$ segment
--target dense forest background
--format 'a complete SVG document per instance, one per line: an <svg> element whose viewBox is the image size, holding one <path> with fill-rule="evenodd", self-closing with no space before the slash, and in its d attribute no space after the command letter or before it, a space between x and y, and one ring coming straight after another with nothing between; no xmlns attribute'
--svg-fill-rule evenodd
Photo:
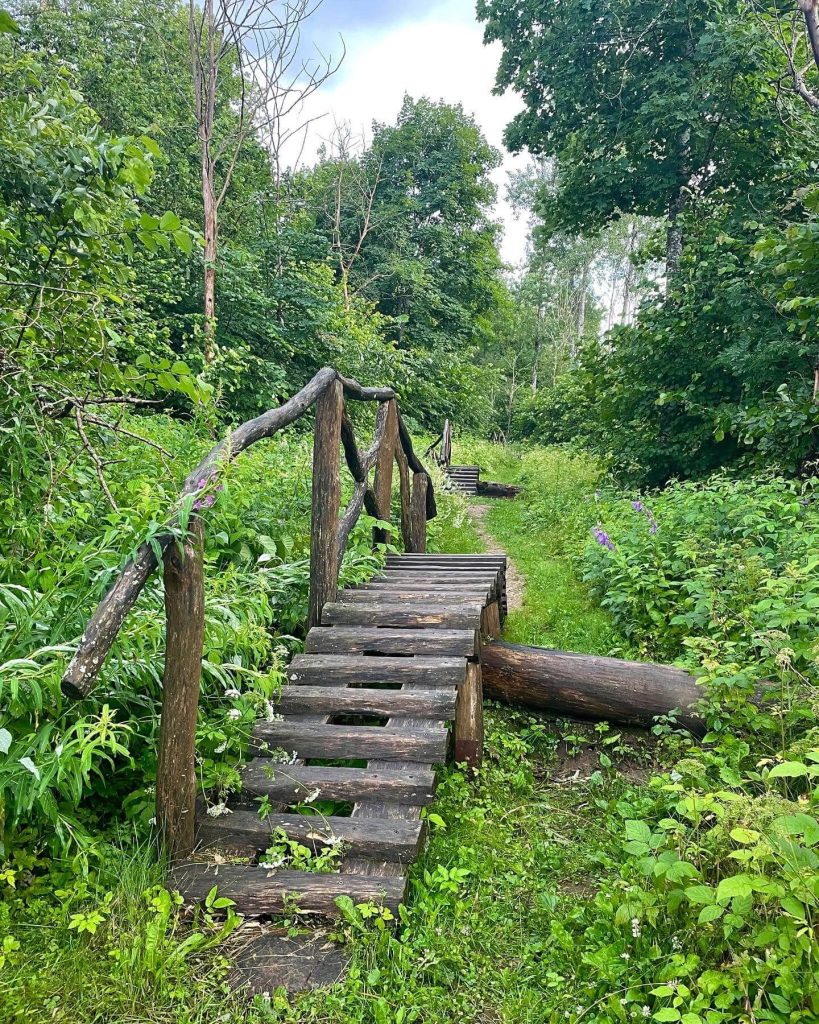
<svg viewBox="0 0 819 1024"><path fill-rule="evenodd" d="M164 532L184 473L233 426L283 401L326 364L369 384L394 385L415 438L436 436L446 416L456 424L457 454L523 486L519 500L495 507L487 521L526 575L526 602L512 638L572 650L678 662L703 683L704 745L660 721L654 778L631 783L611 766L628 741L595 724L600 753L582 794L541 786L559 744L572 751L579 737L527 716L492 719L486 772L473 786L453 768L441 788L440 820L397 933L347 921L359 956L342 992L298 1011L267 1001L252 1020L482 1020L487 1007L507 1006L510 1022L786 1023L817 1020L817 692L816 475L819 414L819 18L817 0L477 0L477 16L502 53L497 84L523 101L504 141L530 160L504 187L530 234L521 266L503 265L493 177L501 160L469 111L428 96L407 96L395 119L357 137L346 124L321 123L324 145L314 164L301 160L307 101L338 69L343 56L310 48L310 0L7 0L0 10L0 997L12 1020L106 1020L209 1021L229 1018L225 960L195 958L227 935L207 912L192 933L166 884L152 829L165 625L160 578L152 578L122 629L90 701L66 701L59 680L87 620L130 550ZM272 714L284 667L304 637L309 566L310 435L303 425L244 455L208 494L206 634L197 746L198 783L217 808L237 788L253 721ZM481 548L462 500L443 493L429 544L446 552ZM367 516L351 535L340 582L363 581L380 565ZM582 875L568 897L553 881Z"/></svg>

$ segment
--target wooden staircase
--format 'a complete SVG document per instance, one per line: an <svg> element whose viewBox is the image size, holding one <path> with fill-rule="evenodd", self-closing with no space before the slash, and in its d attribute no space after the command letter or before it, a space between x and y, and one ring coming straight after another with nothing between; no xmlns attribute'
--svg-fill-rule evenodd
<svg viewBox="0 0 819 1024"><path fill-rule="evenodd" d="M245 916L268 919L295 903L304 914L336 916L338 896L380 904L395 912L405 893L406 871L425 841L421 810L435 798L435 768L453 755L456 761L479 763L482 715L480 669L481 635L498 635L505 610L505 555L415 555L389 556L383 571L368 584L344 592L324 606L321 623L308 632L304 653L293 658L278 706L281 721L259 721L252 734L252 758L243 774L243 789L222 817L199 816L195 856L174 869L174 883L189 904L204 899L215 884ZM283 984L295 989L328 982L328 973L345 966L337 948L310 937L297 941L261 931L244 949L236 978L258 992ZM316 850L341 840L344 852L338 873L319 874L260 866L259 857L269 846L274 828ZM350 808L327 816L299 813L296 806L316 799L342 802ZM272 811L260 819L257 800L268 799ZM228 864L229 856L247 858L245 863Z"/></svg>
<svg viewBox="0 0 819 1024"><path fill-rule="evenodd" d="M476 465L448 465L445 470L447 476L455 490L470 495L477 495L480 467Z"/></svg>

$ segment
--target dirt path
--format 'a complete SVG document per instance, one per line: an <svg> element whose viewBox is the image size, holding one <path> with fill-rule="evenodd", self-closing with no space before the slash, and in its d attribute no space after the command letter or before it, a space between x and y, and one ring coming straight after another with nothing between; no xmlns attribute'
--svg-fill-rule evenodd
<svg viewBox="0 0 819 1024"><path fill-rule="evenodd" d="M507 599L508 610L519 610L523 604L524 578L506 552L499 545L494 536L488 531L485 520L490 507L486 504L468 504L468 511L476 531L485 544L487 553L494 554L507 554L507 573L506 577Z"/></svg>

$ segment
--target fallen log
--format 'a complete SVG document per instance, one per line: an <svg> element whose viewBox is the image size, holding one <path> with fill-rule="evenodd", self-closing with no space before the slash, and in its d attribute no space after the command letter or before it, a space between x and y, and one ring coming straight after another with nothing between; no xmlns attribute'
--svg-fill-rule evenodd
<svg viewBox="0 0 819 1024"><path fill-rule="evenodd" d="M694 678L682 670L668 666L572 653L552 649L513 644L498 641L483 645L481 661L484 697L569 716L640 725L651 725L655 717L677 710L676 723L697 734L704 733L704 724L694 711L694 706L702 694Z"/></svg>
<svg viewBox="0 0 819 1024"><path fill-rule="evenodd" d="M493 481L477 481L477 493L479 496L496 497L514 497L520 492L521 488L515 485L511 485Z"/></svg>

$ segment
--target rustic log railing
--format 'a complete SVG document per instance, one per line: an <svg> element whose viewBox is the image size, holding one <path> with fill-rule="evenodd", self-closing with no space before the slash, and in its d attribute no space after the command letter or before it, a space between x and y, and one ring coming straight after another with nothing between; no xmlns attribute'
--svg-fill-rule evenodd
<svg viewBox="0 0 819 1024"><path fill-rule="evenodd" d="M87 697L125 619L153 571L158 568L158 555L163 558L166 617L166 645L157 775L157 822L170 851L189 850L193 845L195 794L194 750L204 634L203 536L205 512L223 468L249 447L293 423L315 405L310 551L309 626L319 624L323 606L336 598L341 563L348 538L363 509L383 524L390 523L393 461L398 461L401 505L400 527L406 552L425 552L426 522L436 515L435 495L429 475L414 452L410 437L400 414L395 392L389 388L366 388L330 368L323 368L289 401L241 425L215 446L186 478L180 494L179 506L168 524L168 532L142 544L124 566L91 617L62 680L63 693L74 698ZM344 400L378 402L372 446L360 452ZM340 447L355 484L350 501L341 516ZM387 541L389 532L384 524L374 530L374 544ZM375 470L372 486L368 475Z"/></svg>

